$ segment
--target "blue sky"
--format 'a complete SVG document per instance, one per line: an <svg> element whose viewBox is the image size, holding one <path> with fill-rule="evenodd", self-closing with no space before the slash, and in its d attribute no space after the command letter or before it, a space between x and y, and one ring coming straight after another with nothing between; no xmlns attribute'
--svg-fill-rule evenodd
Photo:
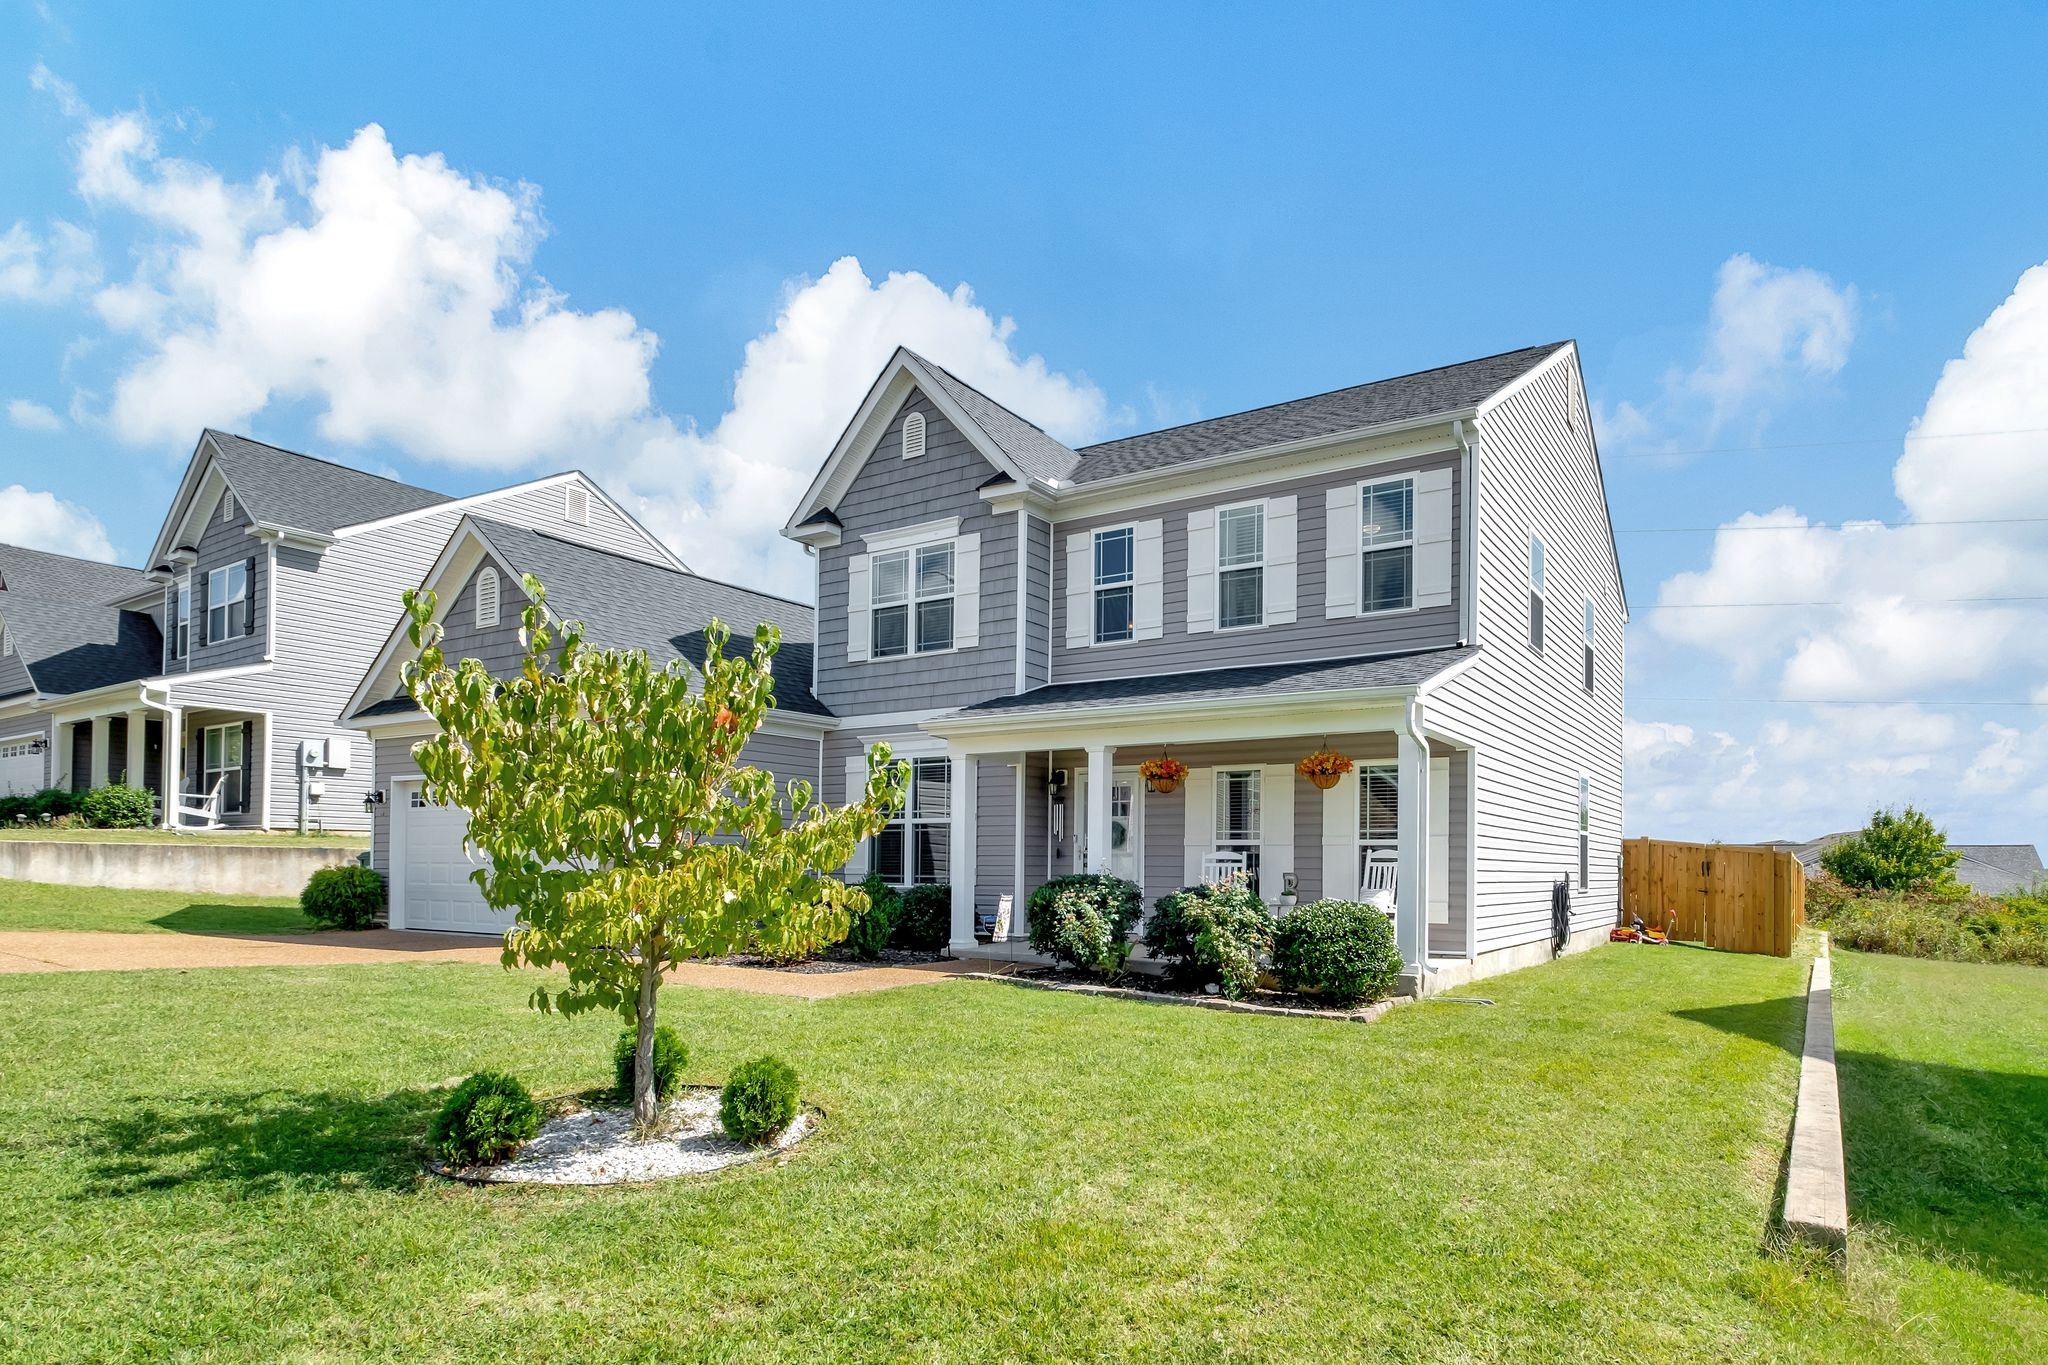
<svg viewBox="0 0 2048 1365"><path fill-rule="evenodd" d="M1620 537L1630 593L1630 831L1733 838L1812 834L1910 798L1973 840L2031 840L2047 832L2048 707L1958 704L2048 700L2048 603L1950 600L2048 593L2048 533L2012 518L2048 514L2048 272L2048 185L2038 164L2048 110L2037 83L1996 77L1986 55L2048 50L2048 15L2022 6L1678 13L1640 7L1227 9L1190 19L1185 7L825 8L760 16L612 6L595 20L559 6L93 8L52 0L0 12L0 537L137 558L202 425L210 422L461 494L576 463L633 501L694 563L752 581L801 585L800 563L771 532L891 343L925 349L1070 440L1096 439L1569 335L1582 345L1619 527L1707 529ZM1826 529L1714 533L1747 515ZM1850 518L1945 524L1843 533Z"/></svg>

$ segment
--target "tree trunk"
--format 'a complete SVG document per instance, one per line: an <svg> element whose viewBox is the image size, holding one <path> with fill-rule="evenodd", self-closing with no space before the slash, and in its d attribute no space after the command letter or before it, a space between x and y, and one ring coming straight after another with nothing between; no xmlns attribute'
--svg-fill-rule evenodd
<svg viewBox="0 0 2048 1365"><path fill-rule="evenodd" d="M637 1032L634 1071L634 1128L641 1134L652 1133L657 1117L653 1056L654 1033L656 1025L656 995L660 982L659 955L652 943L642 945L640 969L641 975L637 1006Z"/></svg>

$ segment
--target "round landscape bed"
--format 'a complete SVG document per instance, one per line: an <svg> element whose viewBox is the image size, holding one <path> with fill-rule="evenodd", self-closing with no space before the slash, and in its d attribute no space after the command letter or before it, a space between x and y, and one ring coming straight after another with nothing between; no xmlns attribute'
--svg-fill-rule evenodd
<svg viewBox="0 0 2048 1365"><path fill-rule="evenodd" d="M631 1105L586 1105L574 1100L559 1105L544 1121L538 1133L509 1159L489 1166L451 1167L432 1159L427 1168L441 1177L472 1184L534 1184L588 1186L649 1182L706 1174L784 1154L818 1130L825 1114L813 1105L801 1104L795 1119L771 1141L755 1147L727 1137L719 1120L720 1089L712 1086L679 1086L662 1108L662 1131L644 1142L633 1138Z"/></svg>

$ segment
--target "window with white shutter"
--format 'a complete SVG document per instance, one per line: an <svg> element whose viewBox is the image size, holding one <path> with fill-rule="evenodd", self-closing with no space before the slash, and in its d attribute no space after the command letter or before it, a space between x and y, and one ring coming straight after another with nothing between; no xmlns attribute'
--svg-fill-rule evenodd
<svg viewBox="0 0 2048 1365"><path fill-rule="evenodd" d="M1361 488L1359 612L1366 613L1407 610L1414 605L1415 505L1415 479L1405 476L1363 484Z"/></svg>
<svg viewBox="0 0 2048 1365"><path fill-rule="evenodd" d="M1136 532L1134 525L1096 530L1093 534L1093 605L1092 638L1096 645L1132 639L1135 626Z"/></svg>
<svg viewBox="0 0 2048 1365"><path fill-rule="evenodd" d="M1216 628L1222 630L1262 625L1265 618L1266 504L1262 501L1217 509L1215 534L1217 594Z"/></svg>

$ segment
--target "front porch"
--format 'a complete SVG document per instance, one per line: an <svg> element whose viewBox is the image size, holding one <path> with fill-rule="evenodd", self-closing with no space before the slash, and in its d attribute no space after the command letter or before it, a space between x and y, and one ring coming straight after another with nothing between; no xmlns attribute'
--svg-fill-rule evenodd
<svg viewBox="0 0 2048 1365"><path fill-rule="evenodd" d="M265 823L261 764L267 716L212 708L183 708L155 704L136 706L130 698L122 705L60 715L53 723L53 784L78 793L110 785L140 786L156 797L156 824L165 830L195 830L262 827Z"/></svg>

